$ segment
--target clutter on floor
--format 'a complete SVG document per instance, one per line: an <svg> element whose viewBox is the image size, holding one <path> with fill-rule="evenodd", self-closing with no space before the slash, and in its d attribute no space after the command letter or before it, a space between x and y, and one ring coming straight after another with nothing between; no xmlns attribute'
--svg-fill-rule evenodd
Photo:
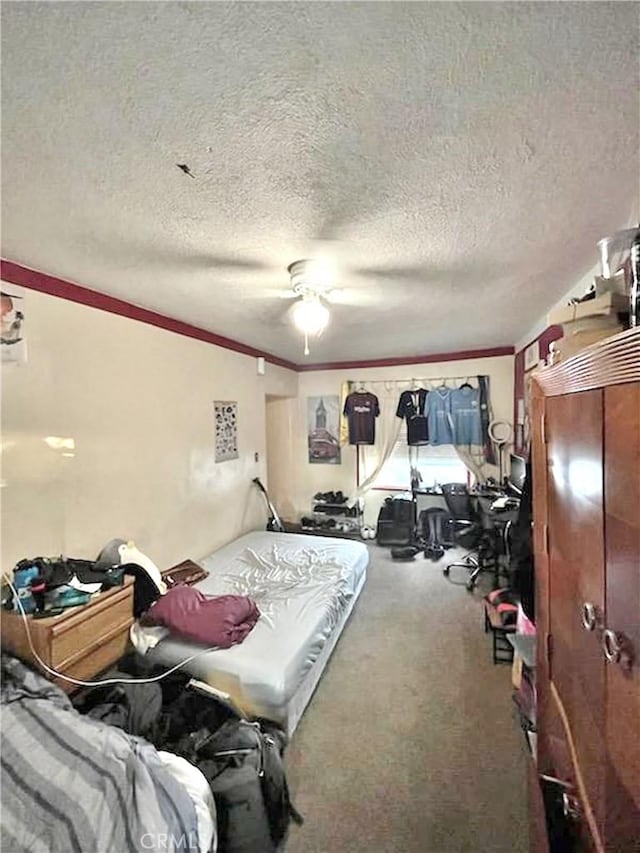
<svg viewBox="0 0 640 853"><path fill-rule="evenodd" d="M286 838L290 822L302 823L302 818L291 802L283 760L288 738L277 725L266 722L249 722L233 713L214 698L192 688L188 677L176 674L160 682L148 684L120 684L88 689L73 701L77 709L91 718L122 729L129 734L147 739L161 753L180 757L203 774L213 795L217 815L218 849L221 853L274 853ZM120 673L121 677L144 676L153 672L138 661L129 658L125 664L128 673Z"/></svg>
<svg viewBox="0 0 640 853"><path fill-rule="evenodd" d="M370 529L363 524L363 509L361 501L357 500L353 505L349 505L349 497L340 490L334 491L318 492L314 495L311 512L307 515L302 516L300 522L301 530L305 532L344 536L367 539L373 538L375 534L371 535Z"/></svg>
<svg viewBox="0 0 640 853"><path fill-rule="evenodd" d="M148 686L144 685L141 692L144 708L141 713L122 715L118 727L79 714L63 691L13 657L3 654L0 699L2 707L3 744L2 765L2 848L8 850L31 850L37 847L56 853L71 851L160 849L156 838L184 839L182 848L177 843L166 846L165 850L186 850L190 853L209 853L216 834L214 801L205 779L196 767L192 767L196 784L188 787L176 778L151 743L126 732L127 722L135 720L146 726L148 719Z"/></svg>
<svg viewBox="0 0 640 853"><path fill-rule="evenodd" d="M492 633L492 658L494 664L501 662L512 663L514 655L513 645L508 641L508 635L516 633L516 626L519 602L517 596L510 589L502 589L493 591L485 596L484 609L484 627L485 633Z"/></svg>

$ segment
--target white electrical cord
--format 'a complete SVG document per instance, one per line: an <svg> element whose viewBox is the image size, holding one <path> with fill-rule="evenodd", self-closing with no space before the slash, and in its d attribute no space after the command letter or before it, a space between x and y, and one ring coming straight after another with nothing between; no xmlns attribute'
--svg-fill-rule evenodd
<svg viewBox="0 0 640 853"><path fill-rule="evenodd" d="M43 669L50 674L76 685L89 687L123 683L151 683L161 680L196 658L202 655L220 649L216 646L204 649L192 655L158 676L143 678L111 678L98 681L85 681L68 676L48 666L40 657L34 647L31 636L28 619L22 603L15 587L9 578L5 578L14 595L24 623L30 649L34 657Z"/></svg>

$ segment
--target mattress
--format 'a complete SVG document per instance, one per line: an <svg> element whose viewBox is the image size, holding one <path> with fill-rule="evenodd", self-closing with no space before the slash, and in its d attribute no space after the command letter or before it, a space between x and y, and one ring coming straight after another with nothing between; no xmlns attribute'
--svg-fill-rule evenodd
<svg viewBox="0 0 640 853"><path fill-rule="evenodd" d="M245 715L263 717L282 723L288 729L287 711L289 703L304 685L305 680L327 645L332 648L364 584L369 557L367 546L354 540L256 531L241 537L200 562L211 574L195 586L207 595L239 594L252 596L261 611L259 622L242 643L227 649L204 652L183 667L195 677L228 694ZM147 659L166 667L173 666L203 649L195 644L169 636L165 629L145 629L138 626L136 647L144 646L145 637L153 642L160 634L163 638L147 654Z"/></svg>

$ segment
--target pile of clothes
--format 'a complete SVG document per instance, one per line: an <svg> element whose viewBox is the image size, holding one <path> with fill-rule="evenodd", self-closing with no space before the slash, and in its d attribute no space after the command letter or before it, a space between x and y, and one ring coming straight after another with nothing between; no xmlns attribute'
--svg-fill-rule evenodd
<svg viewBox="0 0 640 853"><path fill-rule="evenodd" d="M201 772L207 781L214 798L217 813L218 853L274 853L282 849L291 821L300 824L304 821L291 802L283 759L287 738L279 727L266 721L254 722L239 718L225 706L191 689L184 675L174 674L158 682L146 683L126 680L133 675L150 674L146 663L138 661L133 672L111 673L112 677L122 677L124 682L89 689L74 697L74 705L81 714L144 739L154 745L162 757L171 756L187 761Z"/></svg>
<svg viewBox="0 0 640 853"><path fill-rule="evenodd" d="M134 542L113 538L101 551L95 561L67 558L34 558L20 561L14 569L14 583L24 610L28 613L36 611L50 615L61 612L63 608L88 603L92 594L122 584L126 575L134 577L133 615L146 625L161 626L180 638L201 644L206 647L227 648L243 641L258 621L261 612L251 597L240 595L206 596L192 585L209 573L189 560L163 574L149 557L138 549ZM9 608L18 609L10 598L5 605Z"/></svg>
<svg viewBox="0 0 640 853"><path fill-rule="evenodd" d="M162 575L151 559L137 549L134 543L113 539L102 550L96 562L100 565L119 565L135 577L134 598L134 615L147 625L162 626L178 637L211 647L226 648L241 642L250 632L260 617L260 613L254 601L247 596L226 595L208 597L188 583L176 583L168 587Z"/></svg>

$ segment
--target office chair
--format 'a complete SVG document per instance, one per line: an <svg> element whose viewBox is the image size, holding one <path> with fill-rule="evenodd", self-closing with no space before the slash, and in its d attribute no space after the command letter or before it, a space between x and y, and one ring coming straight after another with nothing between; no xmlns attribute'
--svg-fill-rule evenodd
<svg viewBox="0 0 640 853"><path fill-rule="evenodd" d="M458 567L466 568L470 573L466 586L469 591L473 590L477 582L478 577L493 561L494 554L491 545L491 536L482 516L476 510L466 485L461 483L448 483L441 486L443 496L448 509L453 519L453 539L456 544L468 550L467 554L460 560L448 564L442 571L445 576L449 576L451 568Z"/></svg>

